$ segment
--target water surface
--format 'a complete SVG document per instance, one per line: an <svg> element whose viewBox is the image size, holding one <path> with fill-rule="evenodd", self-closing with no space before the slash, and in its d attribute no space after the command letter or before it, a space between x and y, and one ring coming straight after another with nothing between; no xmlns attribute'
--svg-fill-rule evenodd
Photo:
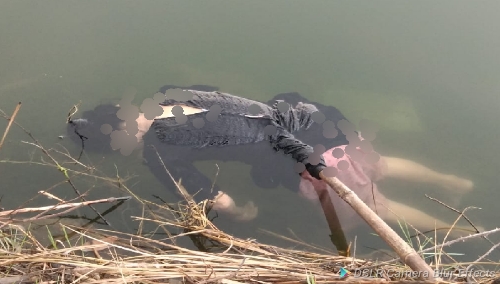
<svg viewBox="0 0 500 284"><path fill-rule="evenodd" d="M475 192L464 196L460 208L471 205L483 208L469 214L474 221L488 228L497 227L497 216L499 152L497 139L499 135L498 112L500 105L499 56L500 39L497 35L499 2L440 1L399 2L395 1L271 1L121 1L0 1L0 108L10 114L19 100L23 103L17 121L29 129L37 139L47 147L55 147L60 143L76 154L78 147L58 138L64 131L66 115L73 104L81 101L81 109L93 108L97 104L121 97L130 88L136 90L136 105L151 96L164 84L190 85L203 84L218 86L222 91L266 101L277 93L297 91L312 100L337 106L355 123L362 117L380 122L381 127L374 145L383 154L409 158L445 172L466 176L476 182ZM241 224L220 220L217 225L231 233L265 242L283 245L291 244L261 233L256 229L261 228L290 236L290 230L304 241L330 248L327 227L320 210L285 189L264 190L250 183L249 167L236 163L219 163L220 171L218 182L239 201L253 199L260 208L260 216L253 222ZM31 165L16 165L1 163L0 167L2 207L13 207L62 180L61 174L53 169ZM121 173L139 175L130 184L132 189L149 198L153 194L170 196L138 160L115 153L104 158L93 156L87 157L110 175L115 175L115 164ZM432 187L384 180L380 185L385 195L451 221L455 215L425 198L425 192L446 201L447 195ZM22 160L39 159L41 154L19 141L30 139L20 130L13 127L0 154L1 159ZM384 246L366 228L349 234L351 240L357 235L359 252L371 252L365 246ZM140 211L131 205L126 209L109 217L118 228L135 227L122 221ZM490 247L484 242L459 248L473 258ZM205 162L198 165L202 171L210 175L215 173L214 163ZM60 197L70 198L75 195L67 186L55 190ZM111 193L104 186L93 191L96 197L107 197ZM51 203L41 197L35 205ZM1 121L0 130L7 122Z"/></svg>

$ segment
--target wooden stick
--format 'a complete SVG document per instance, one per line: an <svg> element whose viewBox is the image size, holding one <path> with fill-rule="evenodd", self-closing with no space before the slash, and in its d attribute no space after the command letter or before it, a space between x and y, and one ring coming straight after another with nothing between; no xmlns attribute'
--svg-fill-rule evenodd
<svg viewBox="0 0 500 284"><path fill-rule="evenodd" d="M331 178L324 175L323 171L319 174L321 179L325 182L346 202L362 217L383 240L397 253L401 260L420 276L420 278L431 280L436 280L434 276L434 272L430 266L420 257L416 251L412 248L369 207L351 190L339 180L335 177Z"/></svg>
<svg viewBox="0 0 500 284"><path fill-rule="evenodd" d="M14 111L12 115L8 120L9 120L9 122L6 128L2 138L0 142L0 150L8 133L12 124L13 124L15 117L16 117L19 110L21 106L21 102L19 102Z"/></svg>
<svg viewBox="0 0 500 284"><path fill-rule="evenodd" d="M318 196L331 233L330 238L333 244L336 248L339 254L339 255L349 257L350 253L346 238L339 219L335 209L333 203L327 190L317 190L315 189Z"/></svg>
<svg viewBox="0 0 500 284"><path fill-rule="evenodd" d="M108 203L117 201L128 200L132 197L128 196L125 196L127 197L122 197L114 198L116 197L109 198L90 201L81 202L77 203L69 203L57 205L46 206L42 207L28 208L15 209L15 210L2 211L0 212L0 216L4 216L12 214L41 211L56 210L67 208L86 206L90 204L103 203Z"/></svg>

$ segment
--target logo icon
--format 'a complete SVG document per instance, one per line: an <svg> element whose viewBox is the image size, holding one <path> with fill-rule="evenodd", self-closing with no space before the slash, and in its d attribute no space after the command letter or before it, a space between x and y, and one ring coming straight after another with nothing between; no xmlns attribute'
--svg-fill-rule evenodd
<svg viewBox="0 0 500 284"><path fill-rule="evenodd" d="M346 269L342 267L342 269L341 267L339 272L340 276L340 279L343 279L348 277L351 273L351 272Z"/></svg>

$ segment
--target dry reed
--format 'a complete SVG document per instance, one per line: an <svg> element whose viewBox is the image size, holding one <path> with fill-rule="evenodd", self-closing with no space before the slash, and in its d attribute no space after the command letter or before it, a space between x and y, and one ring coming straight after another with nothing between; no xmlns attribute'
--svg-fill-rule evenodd
<svg viewBox="0 0 500 284"><path fill-rule="evenodd" d="M124 179L100 176L95 168L74 159L67 151L47 150L37 142L35 146L45 155L55 153L66 159L64 163L58 162L51 156L50 161L30 162L63 170L68 180L88 177L124 191L143 206L143 215L130 217L140 229L134 234L85 226L75 226L59 223L62 233L58 238L48 230L50 244L44 244L26 222L61 215L52 211L63 209L74 209L87 205L89 201L76 202L72 200L66 201L51 194L46 189L38 194L49 196L60 203L50 207L12 210L9 215L0 216L0 284L21 283L225 283L283 283L335 283L339 282L378 283L405 282L417 279L408 267L401 264L397 260L381 262L359 259L331 254L281 248L231 236L218 229L207 216L211 209L212 201L196 202L186 191L179 180L177 184L183 200L175 205L141 199L128 188ZM458 269L479 265L495 268L497 263L483 261L492 251L488 251L475 262L469 263L438 264L441 271L448 269L450 274L445 283L473 281L488 283L499 277L499 273L473 278L459 274ZM179 238L189 238L197 249L192 249L176 244ZM435 251L439 248L444 255L443 248L459 239L419 251ZM166 238L159 238L154 233L145 231L146 225L166 234ZM495 230L462 238L468 240L499 231ZM26 214L35 211L44 211L35 216L19 217L21 213ZM341 268L350 271L351 276L341 277ZM361 278L358 273L364 269L373 269ZM71 164L81 169L71 169ZM11 160L0 162L19 163ZM111 198L109 202L117 201Z"/></svg>

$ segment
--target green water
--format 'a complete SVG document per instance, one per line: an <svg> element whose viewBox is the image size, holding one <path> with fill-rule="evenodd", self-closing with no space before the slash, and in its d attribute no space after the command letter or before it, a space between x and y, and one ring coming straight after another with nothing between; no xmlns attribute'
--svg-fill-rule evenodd
<svg viewBox="0 0 500 284"><path fill-rule="evenodd" d="M499 56L500 39L497 35L499 2L493 1L470 2L462 1L413 1L110 1L1 1L0 6L0 108L10 114L19 100L23 105L16 121L27 127L45 147L57 147L58 142L75 153L79 149L68 141L57 138L64 132L66 115L73 104L81 101L81 110L111 99L119 99L130 87L137 91L135 103L153 95L164 84L205 84L217 86L223 91L259 100L267 100L278 93L296 91L312 100L337 106L356 123L362 117L380 122L381 128L374 143L382 154L409 158L445 172L466 176L476 182L475 192L464 196L460 209L470 204L484 209L469 213L474 221L488 228L496 227L500 158L497 139L499 135L498 112L500 105ZM259 228L291 236L290 230L302 240L332 249L326 224L320 210L294 194L283 189L263 190L251 184L247 166L236 163L219 163L220 169L218 180L222 188L232 193L237 201L254 200L259 208L259 217L253 222L241 224L220 220L217 225L231 233L265 242L289 246L293 244L260 233ZM1 163L0 167L2 207L12 208L62 180L61 174L51 168ZM105 157L89 157L109 175L115 175L115 164L122 174L132 173L139 176L130 182L130 187L142 196L169 195L139 161L116 154ZM424 192L446 200L447 196L432 187L383 180L379 185L384 194L452 222L455 215L426 199ZM32 155L35 147L20 143L30 138L14 127L0 153L0 159L28 161L41 158L38 152ZM131 204L127 209L108 217L117 228L135 228L124 220L140 211ZM381 246L368 230L358 230L358 251L370 252L362 246ZM479 242L459 248L474 258L489 247L487 243ZM71 198L75 195L67 186L55 190L59 197ZM199 163L201 170L211 176L215 173L214 163ZM104 186L93 191L94 196L106 197L111 194ZM47 198L39 198L30 205L49 204ZM1 119L0 128L2 132L7 122Z"/></svg>

